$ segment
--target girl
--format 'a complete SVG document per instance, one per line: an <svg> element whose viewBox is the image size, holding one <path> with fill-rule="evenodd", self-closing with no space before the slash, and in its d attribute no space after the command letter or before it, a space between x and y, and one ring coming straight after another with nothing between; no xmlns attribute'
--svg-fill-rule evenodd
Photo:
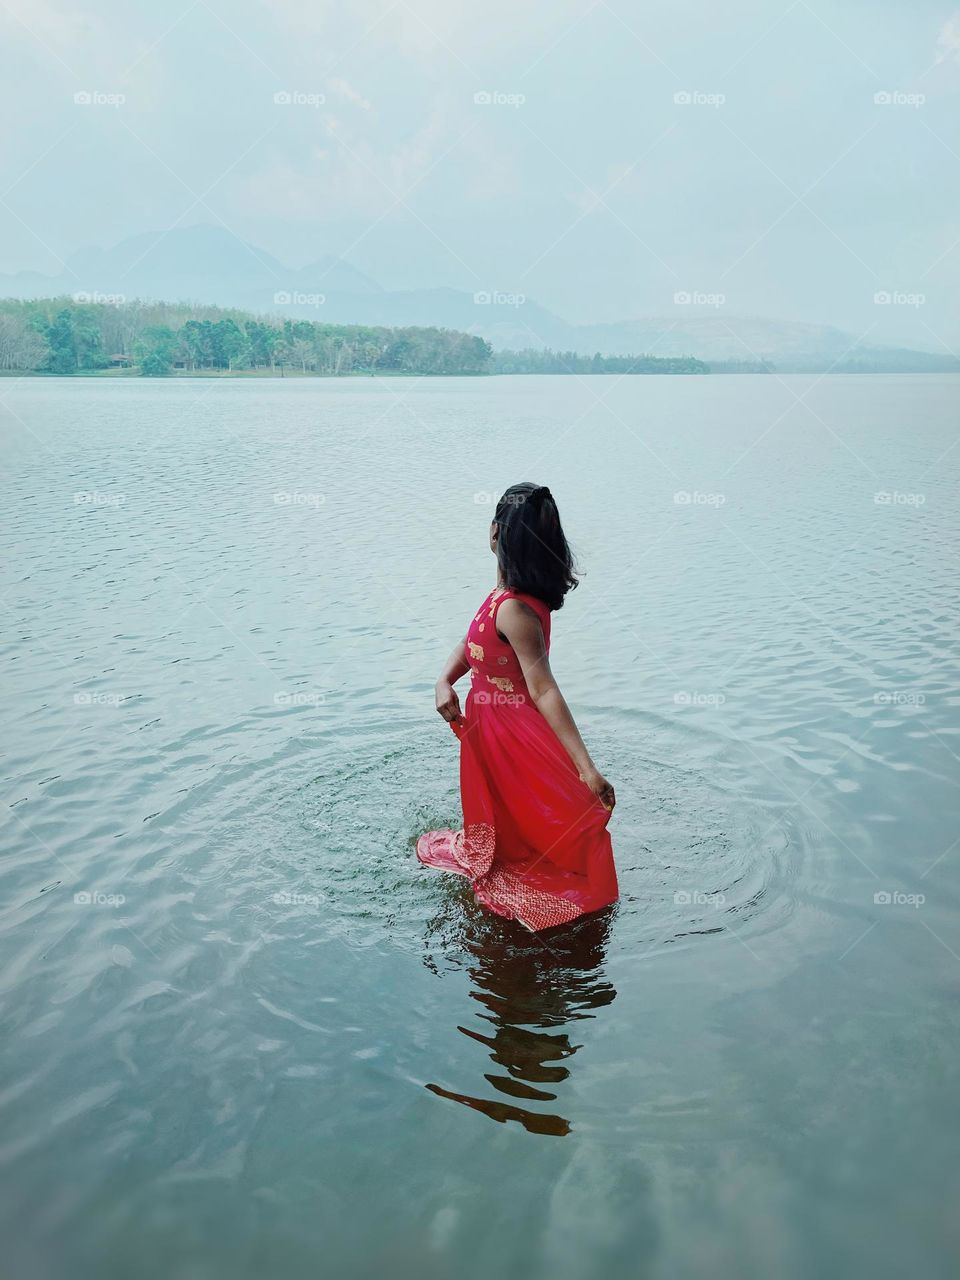
<svg viewBox="0 0 960 1280"><path fill-rule="evenodd" d="M614 788L595 767L549 667L551 611L561 608L566 593L577 585L571 552L561 526L557 506L548 488L523 482L508 489L499 501L490 530L490 547L498 559L498 583L471 623L464 643L455 647L436 686L436 708L460 740L460 778L464 829L431 831L419 838L416 853L424 864L467 876L480 903L534 931L564 923L616 901L618 887L607 823L615 804ZM453 685L470 670L472 679L464 713Z"/></svg>

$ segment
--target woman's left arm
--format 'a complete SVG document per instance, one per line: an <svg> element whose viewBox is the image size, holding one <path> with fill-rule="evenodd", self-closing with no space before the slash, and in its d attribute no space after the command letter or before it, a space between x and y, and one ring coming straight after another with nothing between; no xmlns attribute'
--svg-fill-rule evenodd
<svg viewBox="0 0 960 1280"><path fill-rule="evenodd" d="M551 670L540 619L530 607L515 599L508 599L497 609L496 626L509 642L520 663L528 690L537 708L548 722L575 765L581 778L608 809L612 810L616 802L614 789L596 767L583 741L573 717Z"/></svg>

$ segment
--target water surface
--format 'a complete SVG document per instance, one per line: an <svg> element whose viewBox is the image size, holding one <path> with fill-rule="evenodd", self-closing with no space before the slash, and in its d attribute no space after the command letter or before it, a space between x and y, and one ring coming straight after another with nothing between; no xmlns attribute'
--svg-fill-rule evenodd
<svg viewBox="0 0 960 1280"><path fill-rule="evenodd" d="M5 852L2 868L2 1227L9 1276L191 1280L271 1276L735 1277L950 1276L956 1273L958 901L957 382L945 376L178 381L32 380L0 382L4 528ZM491 495L521 478L551 484L586 574L554 624L554 667L598 763L618 787L612 830L623 900L604 915L536 939L474 907L462 882L421 869L412 849L421 830L458 821L456 741L432 710L432 683L494 578L486 537Z"/></svg>

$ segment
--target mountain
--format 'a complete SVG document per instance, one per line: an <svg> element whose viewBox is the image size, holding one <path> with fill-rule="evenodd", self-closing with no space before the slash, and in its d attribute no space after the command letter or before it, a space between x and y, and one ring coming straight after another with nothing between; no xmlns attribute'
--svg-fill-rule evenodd
<svg viewBox="0 0 960 1280"><path fill-rule="evenodd" d="M446 288L392 292L341 259L325 256L304 267L292 268L219 226L199 225L131 237L108 249L88 248L73 254L59 276L22 273L0 277L0 296L30 298L81 295L199 302L288 317L372 325L444 327L481 335L502 351L551 348L580 354L693 356L708 362L766 360L782 371L860 368L920 371L958 368L956 360L927 352L862 344L853 335L831 326L715 314L678 307L676 315L575 326L531 300L493 293L472 294Z"/></svg>
<svg viewBox="0 0 960 1280"><path fill-rule="evenodd" d="M382 292L375 297L327 293L322 316L338 323L364 323L394 326L441 326L481 335L496 347L516 350L532 347L567 346L577 341L578 329L532 301L526 301L520 306L483 301L485 294L470 294L447 288L425 290ZM311 318L319 318L314 309Z"/></svg>
<svg viewBox="0 0 960 1280"><path fill-rule="evenodd" d="M694 315L684 318L657 318L579 327L580 349L612 355L648 353L660 356L692 355L707 362L766 360L781 371L821 371L836 367L839 371L855 365L892 371L956 371L959 363L949 356L904 348L872 345L834 326L718 314L709 316Z"/></svg>
<svg viewBox="0 0 960 1280"><path fill-rule="evenodd" d="M34 297L85 294L173 301L192 301L264 311L274 309L275 294L345 292L361 298L382 292L380 285L338 258L323 258L306 267L291 270L267 252L237 238L223 228L206 224L131 237L108 249L86 248L68 257L63 273L50 277L28 272L0 277L0 295L10 297Z"/></svg>

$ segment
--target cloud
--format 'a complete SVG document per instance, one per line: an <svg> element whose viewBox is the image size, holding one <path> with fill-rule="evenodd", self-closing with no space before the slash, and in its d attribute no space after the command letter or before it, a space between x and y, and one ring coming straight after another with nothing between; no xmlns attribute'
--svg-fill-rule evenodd
<svg viewBox="0 0 960 1280"><path fill-rule="evenodd" d="M76 12L69 13L62 11L58 5L47 0L8 0L0 8L0 26L5 27L11 35L22 37L25 48L34 43L59 60L65 50L79 53L91 26L91 19Z"/></svg>
<svg viewBox="0 0 960 1280"><path fill-rule="evenodd" d="M343 78L334 78L329 83L330 90L342 98L358 106L366 112L372 112L374 109L371 103L366 99Z"/></svg>
<svg viewBox="0 0 960 1280"><path fill-rule="evenodd" d="M417 130L400 140L352 128L347 119L326 111L316 123L327 140L320 146L315 142L287 157L273 156L267 165L240 184L240 203L244 211L301 220L350 215L371 220L403 216L403 202L415 199L421 179L427 178L452 138L450 111L435 103ZM454 145L453 162L470 167L470 155L459 155Z"/></svg>
<svg viewBox="0 0 960 1280"><path fill-rule="evenodd" d="M329 0L271 0L270 13L301 37L306 30L320 37L337 58L337 48L353 49L364 47L388 48L393 54L458 68L468 74L478 74L476 56L520 48L537 49L594 9L597 0L555 0L549 5L518 5L515 0L488 0L482 7L473 0L390 0L356 0L348 7Z"/></svg>
<svg viewBox="0 0 960 1280"><path fill-rule="evenodd" d="M960 61L960 11L958 11L949 18L940 31L938 38L938 52L936 62L941 63L950 60Z"/></svg>

